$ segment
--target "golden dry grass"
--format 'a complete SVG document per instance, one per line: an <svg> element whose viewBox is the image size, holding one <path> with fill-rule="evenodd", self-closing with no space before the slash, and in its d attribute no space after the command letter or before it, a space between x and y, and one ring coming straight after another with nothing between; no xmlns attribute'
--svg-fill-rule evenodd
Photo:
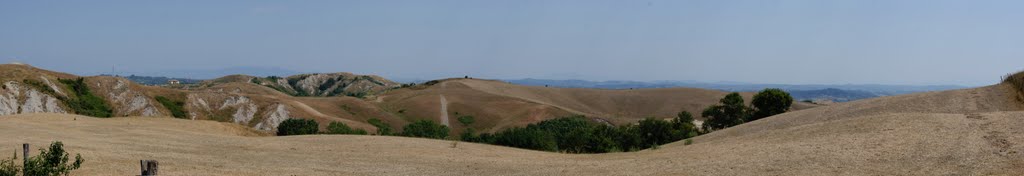
<svg viewBox="0 0 1024 176"><path fill-rule="evenodd" d="M680 142L664 145L660 149L625 153L575 155L533 151L481 144L459 143L453 148L450 141L396 137L328 135L277 137L264 137L240 126L224 123L157 118L124 118L102 119L56 114L34 114L0 117L0 151L14 151L21 143L28 142L38 146L54 140L64 141L70 152L81 153L88 161L76 175L122 175L137 174L139 159L155 159L161 161L161 173L168 175L1016 175L1024 172L1024 114L1020 103L1013 101L1014 90L1006 84L987 87L879 98L786 113L697 137L693 145L685 145Z"/></svg>

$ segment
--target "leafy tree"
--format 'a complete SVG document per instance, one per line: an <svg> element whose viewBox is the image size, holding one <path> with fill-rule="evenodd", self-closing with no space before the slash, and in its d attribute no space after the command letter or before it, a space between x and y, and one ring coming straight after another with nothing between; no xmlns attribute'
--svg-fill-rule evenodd
<svg viewBox="0 0 1024 176"><path fill-rule="evenodd" d="M553 119L542 121L540 123L528 125L527 128L537 129L552 135L555 139L559 149L564 151L573 152L581 152L581 150L587 141L589 136L589 131L592 126L599 125L583 117L578 115L574 116Z"/></svg>
<svg viewBox="0 0 1024 176"><path fill-rule="evenodd" d="M475 120L473 116L471 116L465 115L467 116L461 116L456 119L464 126L467 127L475 122Z"/></svg>
<svg viewBox="0 0 1024 176"><path fill-rule="evenodd" d="M402 136L430 138L437 139L443 139L448 137L450 132L448 127L440 124L433 121L425 120L420 120L407 125L403 129Z"/></svg>
<svg viewBox="0 0 1024 176"><path fill-rule="evenodd" d="M80 155L77 153L73 162L69 162L69 154L63 149L63 145L59 140L50 144L49 149L40 149L40 154L36 156L30 157L24 166L24 175L43 176L52 176L67 175L72 171L79 168L84 161Z"/></svg>
<svg viewBox="0 0 1024 176"><path fill-rule="evenodd" d="M673 127L673 124L667 121L657 119L653 118L647 118L638 122L638 127L642 136L644 144L658 145L667 143L675 141L678 135L676 131Z"/></svg>
<svg viewBox="0 0 1024 176"><path fill-rule="evenodd" d="M643 149L650 145L643 142L643 136L642 136L639 128L635 125L625 125L617 127L618 134L616 137L619 144L619 148L625 151L634 151Z"/></svg>
<svg viewBox="0 0 1024 176"><path fill-rule="evenodd" d="M538 129L514 127L500 132L494 135L493 144L514 147L528 149L547 151L557 151L558 149L557 143L554 137L550 134Z"/></svg>
<svg viewBox="0 0 1024 176"><path fill-rule="evenodd" d="M341 122L338 122L334 121L336 122L330 122L327 127L327 134L353 134L366 135L367 133L368 132L362 129L354 129Z"/></svg>
<svg viewBox="0 0 1024 176"><path fill-rule="evenodd" d="M743 98L737 93L733 92L721 99L719 105L714 105L705 109L701 115L707 119L703 124L703 130L712 131L729 127L741 124L750 116L750 112L749 108L745 106Z"/></svg>
<svg viewBox="0 0 1024 176"><path fill-rule="evenodd" d="M694 119L690 113L686 111L682 111L676 115L678 116L672 120L673 127L677 132L676 136L677 136L674 140L686 139L692 137L697 136L700 132L694 123L693 124Z"/></svg>
<svg viewBox="0 0 1024 176"><path fill-rule="evenodd" d="M475 130L472 128L466 128L460 136L460 140L470 142L479 142L480 140L478 136L474 134Z"/></svg>
<svg viewBox="0 0 1024 176"><path fill-rule="evenodd" d="M587 138L589 141L581 153L597 153L618 152L624 150L620 144L620 139L622 135L620 131L616 127L607 125L598 125L591 128L590 137Z"/></svg>
<svg viewBox="0 0 1024 176"><path fill-rule="evenodd" d="M335 85L337 81L336 79L327 79L327 80L316 89L319 90L319 92L327 92L328 90L329 89ZM341 78L340 76L339 78Z"/></svg>
<svg viewBox="0 0 1024 176"><path fill-rule="evenodd" d="M474 116L470 116L466 115L467 116L460 116L456 119L466 128L463 132L460 137L461 140L466 141L479 141L478 136L474 135L475 129L469 126L475 122Z"/></svg>
<svg viewBox="0 0 1024 176"><path fill-rule="evenodd" d="M377 129L377 135L392 135L392 130L390 124L388 124L379 119L375 118L372 118L367 120L368 123L376 127Z"/></svg>
<svg viewBox="0 0 1024 176"><path fill-rule="evenodd" d="M318 130L318 124L315 120L309 119L287 119L281 123L278 127L277 134L279 136L298 135L317 134Z"/></svg>
<svg viewBox="0 0 1024 176"><path fill-rule="evenodd" d="M773 88L769 88L761 91L754 96L751 103L756 110L748 121L751 121L771 116L778 114L784 113L789 110L790 106L792 105L793 99L790 94L780 89Z"/></svg>

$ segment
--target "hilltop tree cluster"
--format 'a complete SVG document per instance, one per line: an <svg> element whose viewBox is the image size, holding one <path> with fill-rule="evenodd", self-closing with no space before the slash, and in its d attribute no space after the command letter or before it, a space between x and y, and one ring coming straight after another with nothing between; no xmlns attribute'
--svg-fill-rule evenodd
<svg viewBox="0 0 1024 176"><path fill-rule="evenodd" d="M596 122L583 116L571 116L542 121L525 127L517 127L504 130L493 134L487 133L476 135L463 136L463 141L477 142L536 150L565 152L572 153L601 153L640 150L696 136L699 132L692 122L692 116L684 111L671 121L649 118L642 120L638 123L619 126L613 126Z"/></svg>
<svg viewBox="0 0 1024 176"><path fill-rule="evenodd" d="M782 113L788 111L794 99L786 92L779 89L770 88L762 90L754 96L750 107L746 106L742 97L736 92L730 93L720 100L720 104L711 106L705 109L700 115L706 119L701 127L707 132L718 130L738 125L743 123L752 121Z"/></svg>

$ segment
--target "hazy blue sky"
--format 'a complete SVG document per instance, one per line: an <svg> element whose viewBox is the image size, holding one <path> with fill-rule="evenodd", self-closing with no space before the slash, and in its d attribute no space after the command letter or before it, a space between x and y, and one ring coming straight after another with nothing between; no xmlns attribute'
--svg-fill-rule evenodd
<svg viewBox="0 0 1024 176"><path fill-rule="evenodd" d="M929 0L771 1L767 0L645 1L632 0L540 1L516 0L490 1L476 0L454 1L419 0L315 1L4 1L0 2L0 61L19 61L50 69L81 74L109 72L114 67L121 71L138 72L181 69L213 69L244 66L275 67L303 72L329 72L344 71L393 77L426 79L467 75L485 78L531 78L609 80L688 80L802 84L811 83L838 84L852 83L985 85L997 82L1000 75L1024 69L1024 1L943 1Z"/></svg>

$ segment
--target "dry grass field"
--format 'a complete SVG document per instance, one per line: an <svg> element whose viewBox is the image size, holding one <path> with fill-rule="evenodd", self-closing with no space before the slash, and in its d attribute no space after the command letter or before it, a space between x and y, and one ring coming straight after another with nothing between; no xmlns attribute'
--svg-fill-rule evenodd
<svg viewBox="0 0 1024 176"><path fill-rule="evenodd" d="M39 147L54 140L64 141L70 152L82 154L87 162L74 175L137 175L139 159L160 160L162 174L169 175L1018 175L1024 171L1024 114L1012 85L1002 84L988 87L877 98L786 113L697 137L690 146L679 142L640 152L578 155L534 151L471 143L397 137L330 135L271 137L234 124L162 118L118 118L104 119L58 114L31 114L0 117L0 151L14 151L25 141Z"/></svg>

